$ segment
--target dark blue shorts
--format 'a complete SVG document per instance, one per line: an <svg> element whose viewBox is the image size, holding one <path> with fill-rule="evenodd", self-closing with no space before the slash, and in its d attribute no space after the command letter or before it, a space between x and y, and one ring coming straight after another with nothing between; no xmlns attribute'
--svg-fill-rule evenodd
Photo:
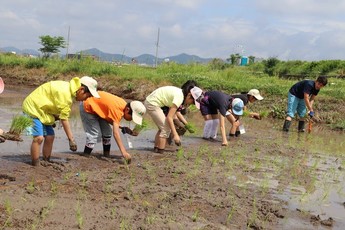
<svg viewBox="0 0 345 230"><path fill-rule="evenodd" d="M209 105L200 104L200 109L201 113L203 116L208 115L214 115L218 114L218 109L213 107L207 106Z"/></svg>

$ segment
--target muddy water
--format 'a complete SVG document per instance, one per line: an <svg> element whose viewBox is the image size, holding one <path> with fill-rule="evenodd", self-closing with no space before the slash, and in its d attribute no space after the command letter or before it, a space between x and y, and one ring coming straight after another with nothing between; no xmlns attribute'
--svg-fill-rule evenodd
<svg viewBox="0 0 345 230"><path fill-rule="evenodd" d="M345 139L343 133L329 131L323 127L314 126L311 134L304 133L300 134L295 131L296 124L292 127L291 132L287 134L281 132L282 121L263 120L258 122L250 118L244 122L246 133L241 136L241 141L245 142L254 139L261 143L264 149L265 143L276 144L282 150L266 149L267 152L273 151L272 161L276 164L261 166L261 170L265 173L265 178L257 177L240 178L235 176L228 177L238 185L249 184L260 187L264 184L280 198L287 201L287 208L317 215L323 220L333 218L335 223L332 229L342 229L345 224L345 162L344 158L345 150ZM23 100L33 89L25 88L7 87L0 97L0 128L8 131L12 117L21 112L21 104ZM12 169L11 164L18 162L30 163L29 147L31 142L31 137L23 135L23 142L14 142L10 141L0 144L0 167ZM64 162L68 160L70 154L75 154L68 150L68 144L63 129L59 126L55 129L56 135L53 150L54 159ZM279 177L280 171L291 166L297 175L302 172L311 177L310 186L302 186L292 180L287 186L282 187ZM85 138L78 111L78 104L76 103L72 110L71 126L80 151L83 149ZM145 130L137 137L131 137L134 149L152 149L155 131L151 125L151 129ZM298 217L289 217L284 219L280 226L285 229L315 229L308 220L303 220ZM182 140L185 146L198 145L202 141L199 137L202 129L202 120L200 114L187 118L197 123L199 129L196 135L188 135ZM100 142L95 148L95 153L103 151ZM291 161L283 154L293 151ZM112 151L118 150L113 139L112 141ZM318 229L328 229L322 225L318 225ZM132 126L134 125L124 121L123 125ZM122 136L123 140L126 144L126 137Z"/></svg>

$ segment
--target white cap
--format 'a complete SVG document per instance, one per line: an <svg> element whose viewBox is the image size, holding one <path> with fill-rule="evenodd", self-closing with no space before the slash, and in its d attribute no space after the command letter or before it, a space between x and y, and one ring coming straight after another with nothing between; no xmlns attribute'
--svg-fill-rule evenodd
<svg viewBox="0 0 345 230"><path fill-rule="evenodd" d="M146 108L143 104L142 102L138 101L133 101L129 103L132 111L132 118L133 122L139 125L143 124L142 123L143 117L144 116L146 112Z"/></svg>
<svg viewBox="0 0 345 230"><path fill-rule="evenodd" d="M246 94L254 96L257 100L263 100L263 98L260 94L259 90L255 89L252 89Z"/></svg>
<svg viewBox="0 0 345 230"><path fill-rule="evenodd" d="M4 83L1 77L0 78L0 95L4 90Z"/></svg>
<svg viewBox="0 0 345 230"><path fill-rule="evenodd" d="M198 100L202 94L203 93L202 89L199 89L201 88L194 86L196 87L194 87L190 90L191 94L194 99L194 103L197 108L200 109L200 102Z"/></svg>
<svg viewBox="0 0 345 230"><path fill-rule="evenodd" d="M234 98L236 99L233 99L232 104L232 110L234 114L239 116L243 115L244 104L242 100L238 98Z"/></svg>
<svg viewBox="0 0 345 230"><path fill-rule="evenodd" d="M82 84L88 87L89 90L92 96L96 98L100 98L100 97L97 91L97 81L91 77L87 76L83 76L80 80L81 84Z"/></svg>

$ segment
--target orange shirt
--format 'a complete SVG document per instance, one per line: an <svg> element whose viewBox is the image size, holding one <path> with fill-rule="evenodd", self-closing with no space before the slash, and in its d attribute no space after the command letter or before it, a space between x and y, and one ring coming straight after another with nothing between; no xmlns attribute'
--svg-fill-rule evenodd
<svg viewBox="0 0 345 230"><path fill-rule="evenodd" d="M114 123L119 124L124 114L124 110L127 103L125 100L119 97L107 92L102 91L98 91L100 98L90 97L86 100L83 102L85 111L88 113L96 114L103 119L110 123L116 122Z"/></svg>

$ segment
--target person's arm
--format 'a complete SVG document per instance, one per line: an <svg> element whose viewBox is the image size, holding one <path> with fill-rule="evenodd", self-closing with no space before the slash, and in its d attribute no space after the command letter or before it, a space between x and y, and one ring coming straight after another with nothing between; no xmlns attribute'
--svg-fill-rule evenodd
<svg viewBox="0 0 345 230"><path fill-rule="evenodd" d="M181 113L182 112L176 112L176 117L185 125L189 123L187 121Z"/></svg>
<svg viewBox="0 0 345 230"><path fill-rule="evenodd" d="M226 133L225 126L225 119L223 115L221 113L219 117L220 123L219 122L220 126L220 130L222 138L222 146L226 146L228 145Z"/></svg>
<svg viewBox="0 0 345 230"><path fill-rule="evenodd" d="M120 127L117 123L113 122L113 135L115 140L122 155L126 160L130 160L131 158L131 156L127 151L122 141L120 133Z"/></svg>
<svg viewBox="0 0 345 230"><path fill-rule="evenodd" d="M252 118L256 118L254 119L260 120L261 118L259 113L252 112L248 115Z"/></svg>
<svg viewBox="0 0 345 230"><path fill-rule="evenodd" d="M312 107L315 97L315 95L312 95L310 98L308 93L304 93L304 99L306 106L309 111L313 112L313 108Z"/></svg>
<svg viewBox="0 0 345 230"><path fill-rule="evenodd" d="M173 119L174 118L177 111L177 107L178 106L174 105L173 106L169 108L169 110L168 114L166 118L166 120L168 123L174 138L174 141L176 145L180 145L181 143L180 138L177 132L174 124Z"/></svg>
<svg viewBox="0 0 345 230"><path fill-rule="evenodd" d="M75 151L77 150L77 145L75 141L70 127L69 120L67 119L61 119L60 121L67 137L69 141L70 150Z"/></svg>

